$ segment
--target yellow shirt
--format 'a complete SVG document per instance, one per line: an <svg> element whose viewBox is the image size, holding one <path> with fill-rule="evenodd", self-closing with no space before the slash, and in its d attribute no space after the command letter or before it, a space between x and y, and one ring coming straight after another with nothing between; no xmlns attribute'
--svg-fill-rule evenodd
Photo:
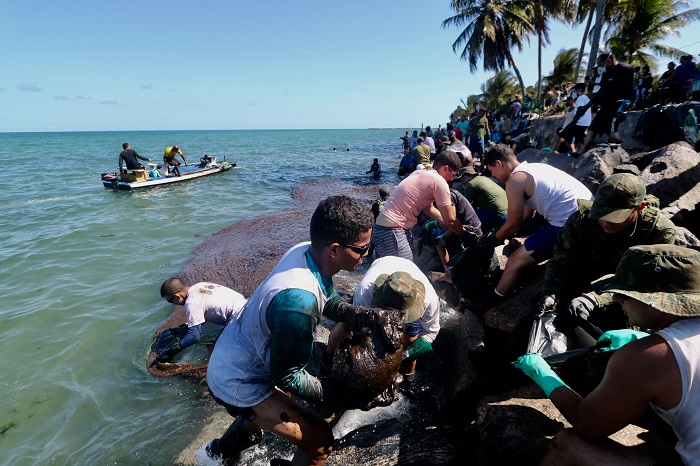
<svg viewBox="0 0 700 466"><path fill-rule="evenodd" d="M176 154L178 154L183 157L183 153L179 149L176 151L172 151L173 147L167 147L164 153L164 157L169 158L174 158Z"/></svg>

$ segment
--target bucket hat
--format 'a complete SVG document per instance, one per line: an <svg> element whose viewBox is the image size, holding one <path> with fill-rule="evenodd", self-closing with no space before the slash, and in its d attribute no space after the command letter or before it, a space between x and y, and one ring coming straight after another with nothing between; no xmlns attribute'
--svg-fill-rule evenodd
<svg viewBox="0 0 700 466"><path fill-rule="evenodd" d="M382 274L376 277L372 300L372 306L380 308L392 308L405 311L404 322L408 323L418 320L424 313L425 288L422 282L413 278L408 272L395 272L390 275L386 274Z"/></svg>
<svg viewBox="0 0 700 466"><path fill-rule="evenodd" d="M700 252L688 248L672 245L646 245L630 247L623 256L614 275L608 275L592 283L594 291L598 293L614 293L636 299L664 313L685 317L700 316Z"/></svg>
<svg viewBox="0 0 700 466"><path fill-rule="evenodd" d="M646 192L646 187L642 181L638 176L627 173L616 174L609 177L601 183L596 193L594 201L588 216L592 219L598 219L614 223L622 223L629 217L633 210L639 206L644 200Z"/></svg>

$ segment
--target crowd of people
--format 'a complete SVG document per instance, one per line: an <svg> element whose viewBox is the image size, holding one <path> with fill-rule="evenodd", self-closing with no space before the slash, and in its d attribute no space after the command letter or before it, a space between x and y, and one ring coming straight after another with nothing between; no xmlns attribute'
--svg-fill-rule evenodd
<svg viewBox="0 0 700 466"><path fill-rule="evenodd" d="M392 189L381 186L379 199L371 206L347 196L332 196L320 202L310 219L309 241L292 246L247 300L235 291L212 283L187 284L176 278L167 279L159 293L169 303L185 306L188 332L157 357L160 362L171 361L178 352L200 340L200 326L207 321L225 326L208 361L207 382L213 399L235 418L228 430L205 447L208 455L229 464L244 450L260 442L263 429L296 445L293 461L277 460L273 464L323 465L334 447L331 425L290 396L319 403L329 400L328 379L306 370L312 356L315 328L323 317L336 322L328 340L321 372L327 368L338 345L347 338L360 308L398 309L403 312L402 389L410 391L420 357L429 353L440 331L440 303L431 281L417 263L419 247L434 246L447 280L462 291L464 276L449 276L455 261L466 267L480 267L482 258L491 259L496 248L515 237L526 239L513 248L500 275L473 295L462 296L462 310L482 318L486 310L498 311L498 305L516 294L537 264L546 263L541 296L533 310L533 321L545 313L553 313L579 347L615 352L597 389L583 398L569 387L539 353L509 354L514 365L538 384L573 427L556 434L544 462L555 465L586 460L592 464L613 463L628 451L606 437L635 420L649 405L672 426L678 438L677 453L688 465L700 458L700 420L696 407L700 399L700 301L700 252L673 245L676 229L636 175L614 174L601 183L595 197L580 181L547 164L520 162L506 138L511 118L519 118L524 106L518 98L495 125L477 103L469 119L464 115L433 132L430 127L401 136L404 151L399 170L401 181ZM574 86L575 96L570 99L573 117L556 135L561 140L587 148L596 134L605 133L615 139L621 103L634 101L633 68L604 53L597 60L604 73L596 93L585 84ZM336 293L332 277L340 271L353 271L364 261L372 262L350 300ZM486 339L480 353L500 353L504 349L490 345ZM484 144L487 134L499 134L500 144ZM604 333L591 333L585 323L594 322ZM368 173L381 173L376 157ZM599 106L594 118L589 114L592 106Z"/></svg>

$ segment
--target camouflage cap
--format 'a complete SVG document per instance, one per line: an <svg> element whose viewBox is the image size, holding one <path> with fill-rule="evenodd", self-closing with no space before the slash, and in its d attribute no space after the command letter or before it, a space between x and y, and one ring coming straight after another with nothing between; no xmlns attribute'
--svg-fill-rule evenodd
<svg viewBox="0 0 700 466"><path fill-rule="evenodd" d="M629 217L633 210L643 202L646 191L646 187L642 181L638 176L627 173L620 173L608 177L599 187L596 193L594 201L588 216L592 219L597 219L607 221L613 223L622 223Z"/></svg>
<svg viewBox="0 0 700 466"><path fill-rule="evenodd" d="M408 272L395 272L390 275L386 274L382 274L376 277L372 300L372 306L385 309L392 308L405 311L404 322L408 323L418 320L424 313L425 288L422 282L413 278Z"/></svg>
<svg viewBox="0 0 700 466"><path fill-rule="evenodd" d="M463 176L468 175L475 175L477 174L475 170L472 166L467 166L469 167L464 167L460 169L453 179L458 180L462 178Z"/></svg>
<svg viewBox="0 0 700 466"><path fill-rule="evenodd" d="M639 300L664 313L685 317L700 316L700 252L685 247L665 245L653 245L635 246L628 249L623 256L614 275L608 275L592 283L594 291L598 293L615 293Z"/></svg>

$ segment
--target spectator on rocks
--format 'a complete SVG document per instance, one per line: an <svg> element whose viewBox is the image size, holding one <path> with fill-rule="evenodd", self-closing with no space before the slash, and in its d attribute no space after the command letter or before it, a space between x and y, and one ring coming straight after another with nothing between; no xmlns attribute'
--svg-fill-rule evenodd
<svg viewBox="0 0 700 466"><path fill-rule="evenodd" d="M239 316L227 325L217 342L208 364L207 381L213 399L224 407L236 419L222 436L206 445L207 456L220 459L224 464L236 463L240 452L260 442L262 437L261 429L284 438L296 446L292 464L323 465L333 449L334 440L331 427L324 419L298 404L286 391L309 401L323 401L324 388L319 379L307 372L306 368L311 356L315 330L322 314L334 321L348 322L355 318L356 308L344 302L334 289L333 276L341 270L354 271L369 250L373 219L369 207L347 196L332 196L320 202L310 220L310 242L297 244L284 254L270 274L253 293Z"/></svg>
<svg viewBox="0 0 700 466"><path fill-rule="evenodd" d="M416 362L419 357L432 351L432 344L440 330L440 301L436 292L429 280L416 264L402 257L386 256L374 261L356 288L352 301L354 306L387 309L392 308L405 311L404 322L404 348L402 362L399 372L403 375L402 388L410 389L415 377ZM345 324L339 323L334 326L329 338L326 355L327 360L331 357L341 341L350 335Z"/></svg>
<svg viewBox="0 0 700 466"><path fill-rule="evenodd" d="M676 66L674 62L669 62L666 71L660 76L658 89L659 93L659 103L665 106L668 102L673 100L675 92L675 87L674 82Z"/></svg>
<svg viewBox="0 0 700 466"><path fill-rule="evenodd" d="M521 118L520 117L523 107L522 103L520 101L520 97L516 95L513 102L512 103L511 108L511 112L513 116L513 119L516 119Z"/></svg>
<svg viewBox="0 0 700 466"><path fill-rule="evenodd" d="M634 85L633 81L634 71L630 65L618 62L613 53L607 52L598 56L597 63L599 67L604 67L605 71L602 77L600 90L593 96L588 104L579 108L576 114L581 116L594 104L600 105L600 109L591 122L583 147L580 151L585 152L592 146L598 134L607 134L609 143L621 143L618 131L618 126L622 122L624 114L627 108L634 99Z"/></svg>
<svg viewBox="0 0 700 466"><path fill-rule="evenodd" d="M592 116L591 109L589 108L575 121L577 122L566 125L566 123L560 132L556 132L558 137L566 141L569 146L572 156L577 157L579 153L576 146L582 147L586 136L586 131L592 120ZM578 109L588 105L590 101L590 97L586 92L586 84L579 83L574 86L575 102L573 109L574 117ZM557 153L555 149L561 144L561 140L557 138L552 146L554 153Z"/></svg>
<svg viewBox="0 0 700 466"><path fill-rule="evenodd" d="M674 77L674 82L678 95L678 101L681 102L687 100L694 78L696 63L692 61L693 55L685 55L680 57L680 64L676 69Z"/></svg>
<svg viewBox="0 0 700 466"><path fill-rule="evenodd" d="M207 322L224 326L235 316L239 314L246 302L245 296L227 287L209 282L200 282L190 286L186 285L181 279L173 277L164 281L160 290L161 297L171 304L184 306L187 320L188 333L182 340L178 340L159 358L159 362L166 362L183 349L196 343L200 340L201 332L201 325Z"/></svg>
<svg viewBox="0 0 700 466"><path fill-rule="evenodd" d="M653 77L651 73L648 64L641 67L640 77L639 75L635 107L638 109L645 109L647 105L648 98L653 84Z"/></svg>
<svg viewBox="0 0 700 466"><path fill-rule="evenodd" d="M491 178L477 174L473 167L465 167L460 170L455 180L459 182L459 186L456 188L469 202L474 209L481 222L481 228L484 233L488 232L496 228L500 228L507 219L508 202L505 190L495 182Z"/></svg>
<svg viewBox="0 0 700 466"><path fill-rule="evenodd" d="M609 177L600 185L593 202L585 200L578 200L579 209L570 216L556 238L552 259L547 262L544 282L542 289L543 296L537 306L538 312L554 310L576 319L587 320L595 311L612 303L612 297L608 294L599 295L591 291L590 283L602 276L613 272L627 249L636 245L673 244L675 237L675 225L662 214L658 208L647 205L645 185L638 176L631 174L616 174ZM624 328L624 316L607 313L609 328ZM582 343L585 347L595 345L595 340Z"/></svg>
<svg viewBox="0 0 700 466"><path fill-rule="evenodd" d="M469 123L470 133L469 144L469 148L474 158L479 160L483 157L485 146L485 136L489 131L488 119L486 117L486 111L483 109L479 109L477 115L472 118Z"/></svg>
<svg viewBox="0 0 700 466"><path fill-rule="evenodd" d="M535 381L573 427L555 434L542 465L589 464L653 464L652 459L607 437L633 422L649 407L671 426L677 437L676 451L685 465L696 464L700 454L700 418L697 408L700 404L700 282L700 253L692 249L671 245L633 246L623 256L614 275L609 275L593 283L595 292L611 294L620 303L632 326L653 331L652 335L632 330L607 331L599 340L599 351L615 351L608 361L604 377L598 386L584 398L568 387L539 354L530 353L519 358L514 365ZM678 458L666 458L669 464L678 464Z"/></svg>
<svg viewBox="0 0 700 466"><path fill-rule="evenodd" d="M495 178L504 183L508 202L508 209L506 222L500 229L491 231L481 239L478 246L482 248L495 247L514 236L526 219L532 218L535 212L539 213L548 223L526 239L523 245L517 248L510 256L502 275L493 291L482 302L472 306L472 310L478 313L484 312L499 301L517 286L523 274L534 265L552 257L556 237L570 215L578 209L577 199L593 200L593 195L582 183L563 171L542 163L520 163L511 148L502 144L496 144L486 155L484 162Z"/></svg>
<svg viewBox="0 0 700 466"><path fill-rule="evenodd" d="M469 121L468 123L468 118L466 113L463 113L460 117L459 121L456 124L456 128L460 129L462 133L462 137L458 138L464 142L467 137L468 133L467 132Z"/></svg>
<svg viewBox="0 0 700 466"><path fill-rule="evenodd" d="M419 213L423 212L442 226L452 229L459 237L467 233L457 219L451 201L448 184L461 167L460 159L455 152L446 151L437 156L432 168L428 170L417 170L405 179L395 188L377 219L372 238L377 257L392 256L403 257L408 260L413 260L411 228L416 225ZM434 201L438 207L432 206Z"/></svg>

